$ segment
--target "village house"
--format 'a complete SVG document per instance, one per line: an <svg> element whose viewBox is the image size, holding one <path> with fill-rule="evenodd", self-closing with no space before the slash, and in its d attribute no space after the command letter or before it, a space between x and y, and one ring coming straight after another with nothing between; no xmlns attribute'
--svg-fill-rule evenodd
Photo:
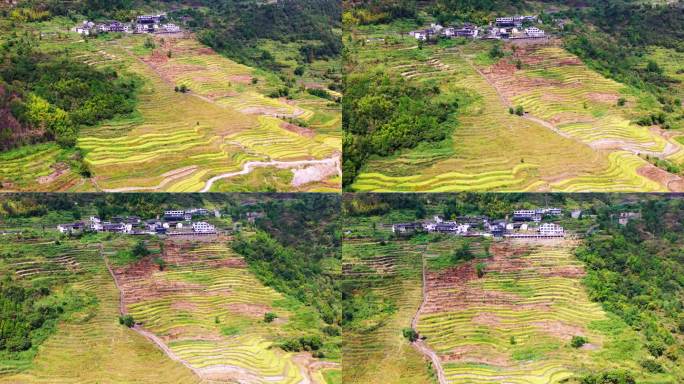
<svg viewBox="0 0 684 384"><path fill-rule="evenodd" d="M412 233L416 231L423 229L423 225L419 223L398 223L400 224L396 224L392 225L392 232L396 234L401 234Z"/></svg>
<svg viewBox="0 0 684 384"><path fill-rule="evenodd" d="M72 233L80 231L83 231L86 227L84 223L82 222L74 222L76 223L61 224L57 226L58 229L60 233Z"/></svg>
<svg viewBox="0 0 684 384"><path fill-rule="evenodd" d="M541 38L545 37L545 31L539 29L535 27L525 28L525 33L528 38Z"/></svg>
<svg viewBox="0 0 684 384"><path fill-rule="evenodd" d="M116 223L106 222L102 224L102 230L100 230L104 232L121 233L128 233L132 230L132 225L128 224L120 223Z"/></svg>
<svg viewBox="0 0 684 384"><path fill-rule="evenodd" d="M185 219L185 211L181 210L168 210L164 212L164 219L168 221L181 221Z"/></svg>
<svg viewBox="0 0 684 384"><path fill-rule="evenodd" d="M216 230L214 226L208 223L204 222L194 222L192 225L193 232L199 234L215 234Z"/></svg>
<svg viewBox="0 0 684 384"><path fill-rule="evenodd" d="M641 213L639 212L621 212L618 219L618 223L623 226L627 225L631 220L636 219L640 219L641 217Z"/></svg>
<svg viewBox="0 0 684 384"><path fill-rule="evenodd" d="M540 235L544 236L555 237L560 237L564 236L564 230L562 226L552 223L543 223L538 227L538 231Z"/></svg>
<svg viewBox="0 0 684 384"><path fill-rule="evenodd" d="M535 210L517 210L513 212L513 221L535 221L535 218L539 216Z"/></svg>
<svg viewBox="0 0 684 384"><path fill-rule="evenodd" d="M479 35L479 30L476 26L472 24L466 23L460 28L455 30L454 32L457 37L475 38Z"/></svg>

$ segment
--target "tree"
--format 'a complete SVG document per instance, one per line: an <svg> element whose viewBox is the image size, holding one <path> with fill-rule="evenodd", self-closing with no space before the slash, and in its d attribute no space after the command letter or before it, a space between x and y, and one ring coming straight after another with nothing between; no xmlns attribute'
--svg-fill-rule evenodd
<svg viewBox="0 0 684 384"><path fill-rule="evenodd" d="M579 348L586 344L588 341L585 337L581 336L573 336L570 344L573 348Z"/></svg>
<svg viewBox="0 0 684 384"><path fill-rule="evenodd" d="M162 258L158 257L157 257L155 258L154 259L154 263L159 266L158 267L160 271L164 271L165 268L167 264Z"/></svg>
<svg viewBox="0 0 684 384"><path fill-rule="evenodd" d="M150 254L149 248L148 250L145 243L142 239L136 243L136 244L132 250L133 257L134 256L138 258L146 256Z"/></svg>
<svg viewBox="0 0 684 384"><path fill-rule="evenodd" d="M269 323L273 322L278 317L275 313L271 312L268 312L264 314L264 322Z"/></svg>
<svg viewBox="0 0 684 384"><path fill-rule="evenodd" d="M478 278L482 278L485 274L486 268L486 264L484 263L478 263L476 266L476 271Z"/></svg>
<svg viewBox="0 0 684 384"><path fill-rule="evenodd" d="M124 316L119 316L119 324L124 325L129 328L132 328L135 324L135 322L132 316L130 315L122 315Z"/></svg>
<svg viewBox="0 0 684 384"><path fill-rule="evenodd" d="M472 252L468 243L464 243L457 249L456 249L452 255L452 260L455 264L456 263L463 261L467 261L471 260L475 257L474 256Z"/></svg>
<svg viewBox="0 0 684 384"><path fill-rule="evenodd" d="M419 339L419 334L412 328L404 328L402 331L403 337L410 341L410 342L414 342Z"/></svg>
<svg viewBox="0 0 684 384"><path fill-rule="evenodd" d="M515 114L519 116L523 116L524 114L524 107L522 105L518 105L515 110Z"/></svg>

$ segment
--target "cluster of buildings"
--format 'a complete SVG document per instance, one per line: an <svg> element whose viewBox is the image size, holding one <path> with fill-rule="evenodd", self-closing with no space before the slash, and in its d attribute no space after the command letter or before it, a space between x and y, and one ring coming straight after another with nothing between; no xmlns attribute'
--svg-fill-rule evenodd
<svg viewBox="0 0 684 384"><path fill-rule="evenodd" d="M146 15L138 16L134 21L126 23L127 22L111 21L97 23L87 20L74 28L74 31L82 35L87 36L102 33L118 32L123 33L177 33L181 32L181 28L177 25L170 23L164 23L166 17L165 13L154 15Z"/></svg>
<svg viewBox="0 0 684 384"><path fill-rule="evenodd" d="M432 221L392 224L392 231L397 234L408 234L418 232L428 232L441 233L472 237L523 238L565 238L565 232L562 226L550 222L540 223L544 217L557 217L562 215L562 210L558 208L543 208L531 210L515 210L510 217L503 220L492 220L485 216L466 216L458 217L452 221L446 221L436 215Z"/></svg>
<svg viewBox="0 0 684 384"><path fill-rule="evenodd" d="M186 210L169 210L165 211L163 216L156 219L144 220L136 216L120 217L113 217L110 221L105 221L93 215L86 221L63 224L57 226L58 231L64 234L90 231L91 232L102 232L119 233L135 235L212 235L217 234L216 227L204 221L193 221L194 218L209 216L212 212L203 208L194 208Z"/></svg>
<svg viewBox="0 0 684 384"><path fill-rule="evenodd" d="M470 38L493 39L535 39L546 38L547 36L545 31L533 26L524 27L523 25L537 23L539 20L537 16L510 16L504 17L496 18L495 22L486 27L480 27L470 23L466 23L459 27L450 26L446 27L438 24L431 24L429 28L409 32L409 35L421 41L429 41L440 37L447 38L461 37Z"/></svg>

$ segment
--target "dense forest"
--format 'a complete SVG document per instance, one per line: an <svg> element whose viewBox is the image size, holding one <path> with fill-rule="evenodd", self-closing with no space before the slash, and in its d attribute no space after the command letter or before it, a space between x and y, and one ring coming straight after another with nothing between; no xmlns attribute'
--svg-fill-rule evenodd
<svg viewBox="0 0 684 384"><path fill-rule="evenodd" d="M30 143L53 140L65 147L71 147L75 145L78 130L81 125L94 125L101 121L119 115L131 113L135 106L135 99L138 82L134 79L123 79L113 70L98 70L69 58L68 53L45 54L36 49L37 41L32 35L14 36L4 41L0 49L0 121L6 122L0 129L0 149L4 150Z"/></svg>
<svg viewBox="0 0 684 384"><path fill-rule="evenodd" d="M652 5L641 2L607 1L590 1L588 7L578 8L554 15L554 17L567 18L574 21L567 25L563 33L563 38L566 48L580 57L591 67L606 76L654 94L661 105L661 111L640 118L638 123L644 125L658 124L667 129L675 123L684 119L684 114L681 108L681 99L672 91L674 87L679 86L679 81L666 75L656 62L647 60L645 56L649 47L658 46L684 52L684 8L683 4Z"/></svg>
<svg viewBox="0 0 684 384"><path fill-rule="evenodd" d="M259 47L259 39L270 39L286 43L291 42L300 42L300 58L303 63L309 63L316 59L337 57L341 53L342 43L339 34L332 30L341 27L341 6L338 0L287 0L264 4L253 1L232 1L206 0L202 2L209 10L205 11L198 8L184 8L171 13L172 17L183 20L186 25L197 31L199 40L212 48L241 63L277 71L279 67L271 53Z"/></svg>
<svg viewBox="0 0 684 384"><path fill-rule="evenodd" d="M379 71L374 73L351 74L345 80L343 106L343 126L344 130L343 149L345 156L343 167L343 185L347 187L352 184L358 171L370 156L388 156L403 148L413 148L422 142L435 142L445 140L450 134L453 126L446 123L459 106L457 97L439 98L439 88L430 89L417 87L402 79L395 79Z"/></svg>
<svg viewBox="0 0 684 384"><path fill-rule="evenodd" d="M592 299L601 303L605 309L618 315L628 324L641 333L647 341L646 347L652 358L641 362L644 368L652 372L668 371L678 376L680 380L684 379L684 372L675 368L681 365L684 330L684 226L684 203L679 199L659 199L621 206L606 206L599 211L600 230L587 238L577 252L578 257L587 264L587 275L584 280ZM618 226L616 218L623 211L641 212L642 218L632 220L625 226Z"/></svg>
<svg viewBox="0 0 684 384"><path fill-rule="evenodd" d="M257 231L256 236L240 236L233 243L233 248L246 259L252 271L267 285L315 308L325 324L321 330L323 334L333 337L340 335L341 298L339 295L336 266L340 259L339 197L310 195L291 200L274 200L262 205L265 215L256 221ZM282 348L289 350L298 350L297 344L302 342L288 341Z"/></svg>

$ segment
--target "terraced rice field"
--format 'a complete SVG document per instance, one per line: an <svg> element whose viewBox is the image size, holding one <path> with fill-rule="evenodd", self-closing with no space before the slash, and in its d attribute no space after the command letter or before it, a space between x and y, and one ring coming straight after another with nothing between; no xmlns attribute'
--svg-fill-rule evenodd
<svg viewBox="0 0 684 384"><path fill-rule="evenodd" d="M198 378L188 369L166 357L163 353L141 336L118 324L119 306L119 293L107 270L96 246L80 244L76 242L62 243L57 252L53 241L36 239L29 241L32 252L21 258L2 259L0 269L4 272L14 272L23 281L35 282L46 279L57 279L64 282L71 289L96 300L95 304L82 312L78 312L59 324L58 329L40 346L34 359L17 364L11 361L0 361L0 383L17 384L47 383L54 384L91 383L120 383L125 382L148 383L199 383ZM4 247L16 247L28 241L12 241L4 243Z"/></svg>
<svg viewBox="0 0 684 384"><path fill-rule="evenodd" d="M419 50L413 38L400 35L392 26L377 30L363 26L354 34L355 40L390 37L388 42L357 44L352 49L357 70L380 69L424 87L438 86L443 95L458 93L468 95L459 115L452 139L439 144L425 145L385 158L371 158L351 187L358 191L387 192L511 191L665 191L679 186L651 176L653 167L638 157L647 155L667 158L678 163L684 153L682 145L656 130L630 123L642 111L639 98L625 86L605 78L589 69L574 56L553 44L536 47L519 47L510 56L493 65L482 57L489 49L488 43L472 42L461 45L426 45ZM521 117L509 113L509 107L523 106L527 113ZM617 100L623 96L628 102L624 107L617 107ZM521 60L521 69L516 68L516 60Z"/></svg>
<svg viewBox="0 0 684 384"><path fill-rule="evenodd" d="M140 323L140 331L149 333L166 345L172 354L205 380L216 382L300 383L323 382L319 364L314 362L307 353L285 353L273 345L278 337L287 335L289 318L294 315L282 306L284 297L272 289L264 286L248 271L242 258L235 256L225 245L217 243L176 243L168 241L162 256L167 265L162 272L149 257L131 265L115 268L114 273L123 292L124 310ZM266 312L275 312L280 317L272 323L265 323L263 319Z"/></svg>
<svg viewBox="0 0 684 384"><path fill-rule="evenodd" d="M341 150L341 115L338 107L326 100L300 93L291 100L266 97L269 92L283 85L277 76L238 64L200 45L193 37L157 39L157 50L143 49L144 36L125 36L119 39L59 42L55 47L46 42L47 49L70 48L75 58L97 67L113 67L143 79L143 84L136 114L82 130L77 144L85 153L85 161L94 176L92 180L85 181L68 171L58 174L48 183L41 183L39 178L51 174L55 147L37 149L29 154L21 153L0 158L0 181L5 181L5 188L13 190L98 190L115 192L136 191L158 191L191 192L213 187L207 182L213 177L253 171L252 162L261 167L290 170L288 176L277 185L282 189L303 191L312 190L339 191L337 156ZM236 177L226 177L219 187L223 190L244 189ZM265 190L271 184L267 180L248 179L250 189ZM323 170L307 161L328 159L332 162ZM310 175L305 181L294 182L296 172L304 170ZM191 91L186 94L175 92L174 87L186 85ZM306 122L307 128L291 124L291 118Z"/></svg>
<svg viewBox="0 0 684 384"><path fill-rule="evenodd" d="M599 305L589 300L580 280L584 273L583 266L573 255L575 244L569 241L533 243L498 242L492 246L490 258L438 270L428 270L426 276L426 298L418 314L417 329L430 349L438 354L447 383L556 383L575 375L617 366L640 372L639 359L645 357L639 347L638 336L620 320L606 314ZM444 251L444 246L438 243L429 246L424 255L428 260ZM578 349L570 346L569 341L574 336L588 337L589 343ZM486 263L485 277L478 278L474 268L476 262ZM656 382L658 377L644 376L638 382Z"/></svg>
<svg viewBox="0 0 684 384"><path fill-rule="evenodd" d="M351 329L344 330L343 359L343 382L350 383L432 383L429 370L419 353L406 342L402 335L402 329L410 326L411 318L418 308L421 300L421 264L418 251L410 243L397 241L383 246L370 239L356 239L343 242L343 267L344 283L354 287L358 294L370 295L373 303L389 302L396 309L390 313L381 315Z"/></svg>

